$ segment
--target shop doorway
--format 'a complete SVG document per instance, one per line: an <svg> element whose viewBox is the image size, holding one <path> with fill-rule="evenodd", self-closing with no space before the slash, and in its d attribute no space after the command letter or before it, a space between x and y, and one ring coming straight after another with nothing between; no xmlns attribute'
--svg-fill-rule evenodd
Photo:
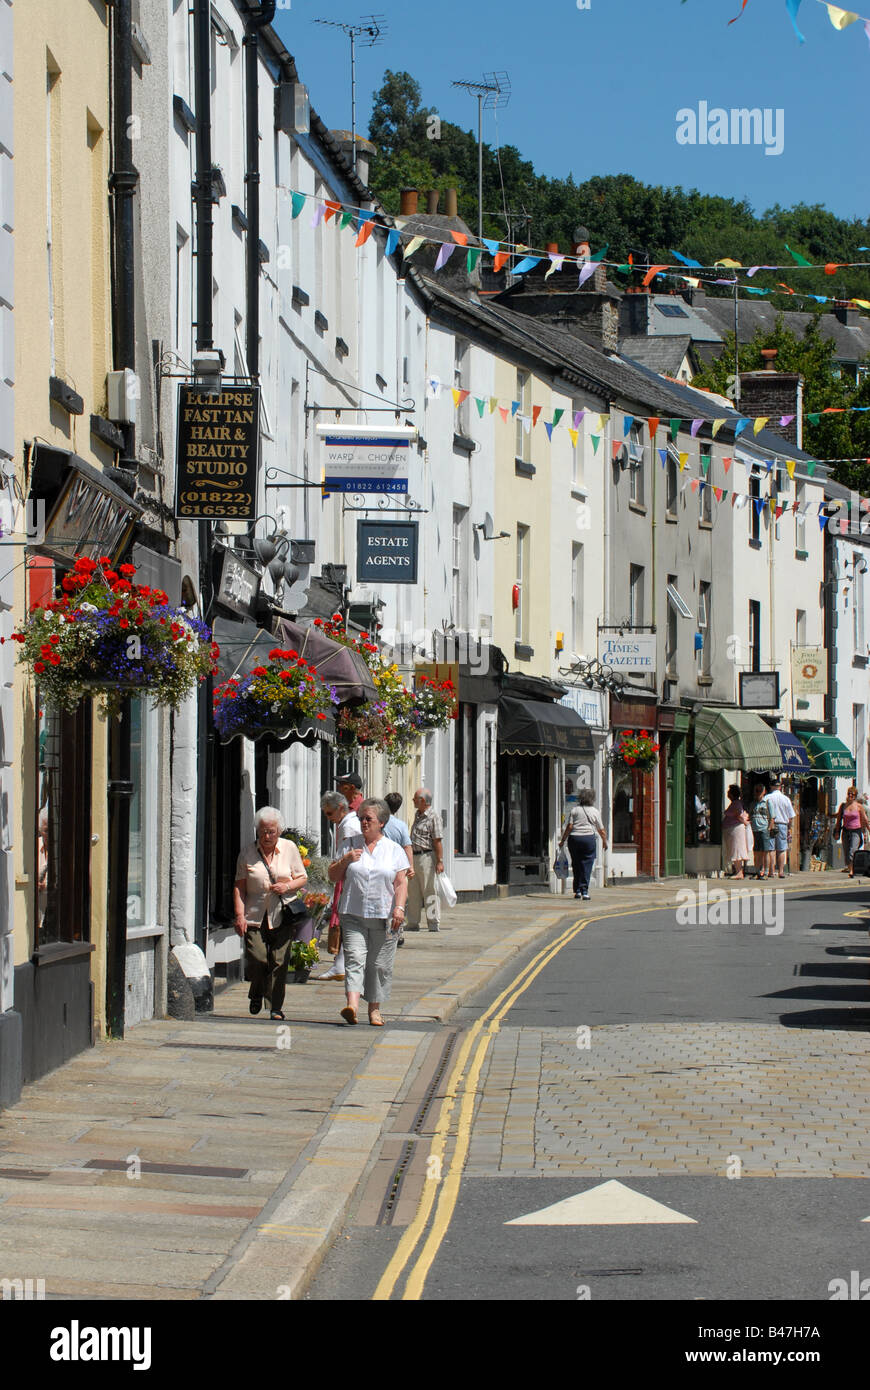
<svg viewBox="0 0 870 1390"><path fill-rule="evenodd" d="M501 754L498 759L498 793L499 827L497 865L498 882L502 884L539 884L549 882L549 844L550 834L549 793L551 759L535 755Z"/></svg>
<svg viewBox="0 0 870 1390"><path fill-rule="evenodd" d="M663 812L665 821L665 857L664 870L665 876L682 876L685 871L685 797L684 793L686 764L686 741L684 736L672 735L667 740L665 759L665 779Z"/></svg>

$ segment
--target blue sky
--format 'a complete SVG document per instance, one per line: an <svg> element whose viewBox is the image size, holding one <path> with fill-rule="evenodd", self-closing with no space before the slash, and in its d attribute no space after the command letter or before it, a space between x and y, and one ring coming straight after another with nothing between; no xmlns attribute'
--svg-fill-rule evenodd
<svg viewBox="0 0 870 1390"><path fill-rule="evenodd" d="M574 0L405 0L370 0L373 12L386 16L387 38L379 47L357 50L357 129L366 132L373 93L387 68L409 71L421 83L424 105L437 108L442 117L476 130L476 101L450 84L453 79L480 80L484 73L506 69L513 85L510 104L499 113L497 130L491 113L485 113L484 140L515 145L540 173L583 180L595 174L629 173L649 184L676 185L748 200L758 213L774 204L821 203L843 218L870 214L867 138L870 131L870 45L859 22L837 33L819 0L803 0L798 19L807 43L798 44L783 0L750 0L740 20L728 27L740 0L590 0L590 9L579 10ZM368 11L344 0L280 1L274 24L297 63L316 110L330 127L350 128L349 42L341 32L313 23L315 17L354 22ZM709 107L782 110L783 151L778 155L765 155L764 145L677 144L677 111L698 108L701 101Z"/></svg>

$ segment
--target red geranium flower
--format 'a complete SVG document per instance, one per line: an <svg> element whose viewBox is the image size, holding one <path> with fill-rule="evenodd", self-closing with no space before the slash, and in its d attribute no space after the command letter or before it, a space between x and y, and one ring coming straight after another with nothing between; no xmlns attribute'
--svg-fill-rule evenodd
<svg viewBox="0 0 870 1390"><path fill-rule="evenodd" d="M634 765L636 762L636 758L630 755L626 755L624 761L629 765Z"/></svg>
<svg viewBox="0 0 870 1390"><path fill-rule="evenodd" d="M121 618L119 621L119 625L121 629L125 629L129 628L129 621L125 618Z"/></svg>
<svg viewBox="0 0 870 1390"><path fill-rule="evenodd" d="M35 661L34 664L34 671L38 674L44 673L45 668L45 664L41 661Z"/></svg>
<svg viewBox="0 0 870 1390"><path fill-rule="evenodd" d="M61 664L61 657L53 653L50 657L50 661L52 665L56 666Z"/></svg>
<svg viewBox="0 0 870 1390"><path fill-rule="evenodd" d="M136 567L130 564L123 564L119 566L119 573L126 576L131 576L136 574Z"/></svg>

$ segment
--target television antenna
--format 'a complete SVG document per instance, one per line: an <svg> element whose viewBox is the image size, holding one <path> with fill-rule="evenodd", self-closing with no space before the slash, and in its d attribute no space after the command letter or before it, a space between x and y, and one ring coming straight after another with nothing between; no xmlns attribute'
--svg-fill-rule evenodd
<svg viewBox="0 0 870 1390"><path fill-rule="evenodd" d="M356 174L357 162L356 131L356 101L355 52L357 43L362 47L369 48L381 44L386 36L387 22L383 15L369 15L360 18L355 24L319 18L312 21L319 24L340 29L350 40L351 68L351 122L353 170Z"/></svg>
<svg viewBox="0 0 870 1390"><path fill-rule="evenodd" d="M482 82L455 80L451 85L455 87L461 87L476 98L478 103L478 240L482 240L483 196L482 125L482 112L484 108L494 110L499 106L506 106L510 100L511 90L510 79L506 71L486 73Z"/></svg>

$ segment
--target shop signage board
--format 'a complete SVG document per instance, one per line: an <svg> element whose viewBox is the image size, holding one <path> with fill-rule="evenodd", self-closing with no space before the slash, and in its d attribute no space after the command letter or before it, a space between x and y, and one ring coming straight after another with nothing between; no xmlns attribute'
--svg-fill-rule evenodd
<svg viewBox="0 0 870 1390"><path fill-rule="evenodd" d="M562 705L572 709L594 730L605 732L609 726L606 713L606 697L603 692L579 687L573 687L558 701Z"/></svg>
<svg viewBox="0 0 870 1390"><path fill-rule="evenodd" d="M215 602L244 617L255 618L260 586L260 577L256 570L228 549L223 551L220 580L215 598Z"/></svg>
<svg viewBox="0 0 870 1390"><path fill-rule="evenodd" d="M111 484L102 485L96 469L71 468L46 525L44 536L38 548L41 553L57 558L65 565L70 564L74 555L81 554L93 559L105 554L110 556L114 563L126 543L133 526L142 509L125 497Z"/></svg>
<svg viewBox="0 0 870 1390"><path fill-rule="evenodd" d="M793 646L791 655L792 677L792 691L795 696L827 694L827 670L826 649L822 647L803 647Z"/></svg>
<svg viewBox="0 0 870 1390"><path fill-rule="evenodd" d="M323 445L323 484L325 491L361 493L369 492L404 494L408 493L410 445L417 432L412 426L379 427L375 428L318 425L317 430Z"/></svg>
<svg viewBox="0 0 870 1390"><path fill-rule="evenodd" d="M417 582L419 522L370 522L360 520L357 524L357 581L362 583L385 584L413 584Z"/></svg>
<svg viewBox="0 0 870 1390"><path fill-rule="evenodd" d="M229 386L212 395L195 386L183 384L179 387L176 456L176 516L180 519L211 519L252 520L256 517L257 472L259 440L260 390L255 386Z"/></svg>
<svg viewBox="0 0 870 1390"><path fill-rule="evenodd" d="M780 701L779 674L776 670L769 672L739 672L739 706L745 709L775 709L779 707Z"/></svg>
<svg viewBox="0 0 870 1390"><path fill-rule="evenodd" d="M598 638L598 659L601 664L610 667L613 671L626 672L639 672L654 676L656 668L656 633L626 631L622 633L599 631Z"/></svg>

